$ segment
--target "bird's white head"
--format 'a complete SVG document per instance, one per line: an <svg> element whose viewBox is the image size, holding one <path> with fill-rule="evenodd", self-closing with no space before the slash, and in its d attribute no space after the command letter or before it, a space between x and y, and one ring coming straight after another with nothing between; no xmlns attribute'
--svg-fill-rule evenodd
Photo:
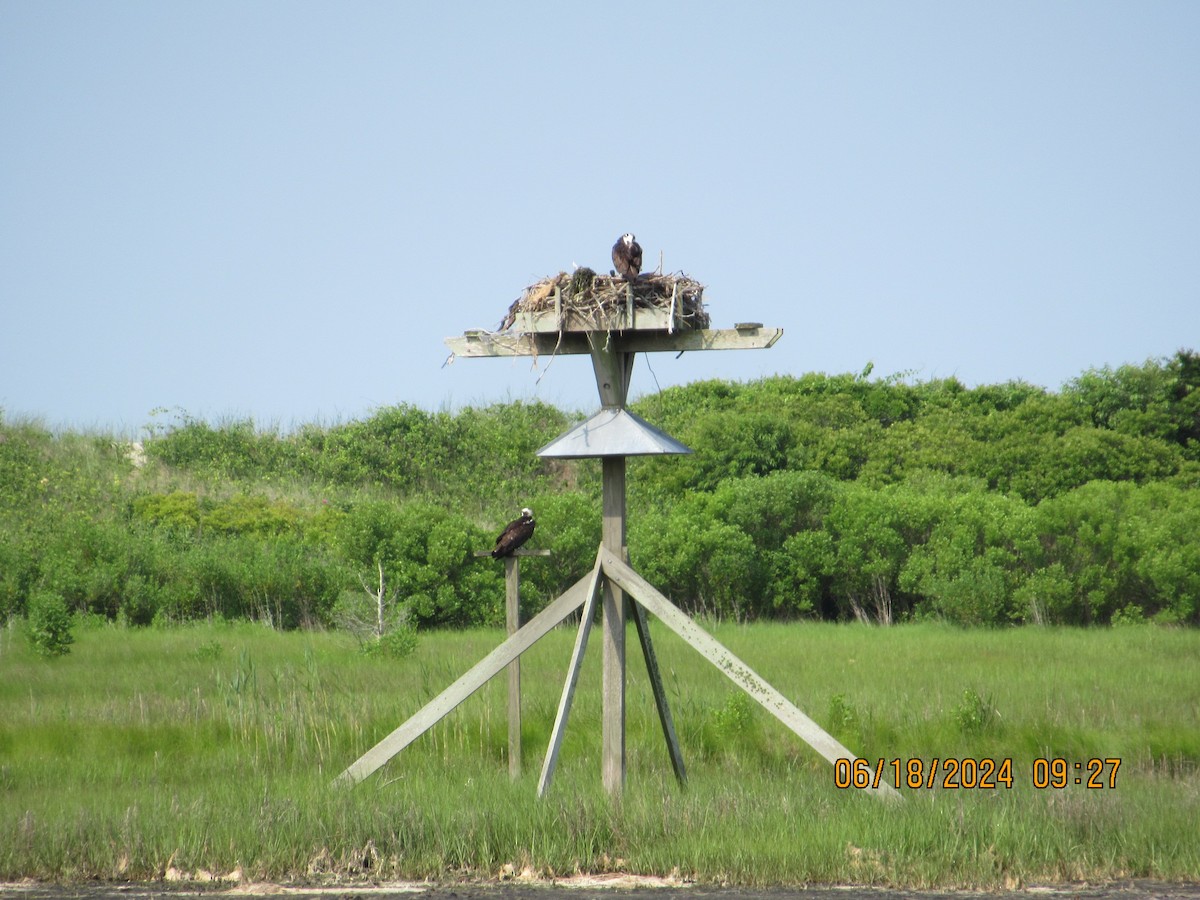
<svg viewBox="0 0 1200 900"><path fill-rule="evenodd" d="M522 517L530 518L534 517L532 511L530 508L526 507L527 508L522 508L521 513Z"/></svg>
<svg viewBox="0 0 1200 900"><path fill-rule="evenodd" d="M636 239L634 234L630 233L624 233L621 238L622 243L627 247L632 246Z"/></svg>

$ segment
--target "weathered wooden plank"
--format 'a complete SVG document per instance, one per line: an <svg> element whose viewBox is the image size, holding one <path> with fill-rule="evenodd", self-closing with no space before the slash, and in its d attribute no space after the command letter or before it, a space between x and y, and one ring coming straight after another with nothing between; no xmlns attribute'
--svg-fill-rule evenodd
<svg viewBox="0 0 1200 900"><path fill-rule="evenodd" d="M633 600L630 605L646 665L649 679L668 751L677 780L683 785L687 780L686 769L678 740L653 646L645 611L637 601Z"/></svg>
<svg viewBox="0 0 1200 900"><path fill-rule="evenodd" d="M606 407L623 408L627 399L632 373L634 354L618 350L614 342L608 339L609 335L602 332L589 332L587 338L596 382L602 405Z"/></svg>
<svg viewBox="0 0 1200 900"><path fill-rule="evenodd" d="M619 793L624 787L626 758L625 724L626 606L624 593L612 579L605 579L604 588L602 628L602 782L610 793ZM602 549L606 555L624 553L626 520L626 459L622 456L602 458Z"/></svg>
<svg viewBox="0 0 1200 900"><path fill-rule="evenodd" d="M858 758L788 700L660 593L617 555L602 547L605 578L616 582L637 601L708 660L751 697L830 762L834 763L840 759L853 760ZM891 786L882 782L877 789L867 788L870 792L891 798L901 796Z"/></svg>
<svg viewBox="0 0 1200 900"><path fill-rule="evenodd" d="M520 658L513 660L508 666L508 755L510 778L519 778L522 766L521 727L522 729ZM506 629L509 637L520 629L519 612L519 588L520 580L518 559L529 557L550 557L550 549L537 549L519 548L509 556L504 558L506 590ZM487 558L491 556L491 550L474 551L475 558Z"/></svg>
<svg viewBox="0 0 1200 900"><path fill-rule="evenodd" d="M519 656L508 664L508 757L510 778L516 780L520 776L522 764L521 727L521 665ZM513 556L504 558L505 568L506 598L506 632L510 637L520 629L520 581L519 560Z"/></svg>
<svg viewBox="0 0 1200 900"><path fill-rule="evenodd" d="M549 744L540 775L537 792L539 797L543 796L552 781L575 692L594 617L596 601L600 591L601 562L599 552L592 572L588 596L582 608L581 619L568 669L563 691L558 706Z"/></svg>
<svg viewBox="0 0 1200 900"><path fill-rule="evenodd" d="M364 754L335 779L334 784L356 783L374 772L445 716L553 628L587 599L591 578L590 572L550 604L434 699Z"/></svg>
<svg viewBox="0 0 1200 900"><path fill-rule="evenodd" d="M754 326L741 329L704 329L677 331L673 333L653 332L626 333L619 336L617 345L620 350L630 352L725 350L748 349L765 349L774 345L783 334L783 329Z"/></svg>
<svg viewBox="0 0 1200 900"><path fill-rule="evenodd" d="M730 329L716 329L607 332L619 352L675 352L709 350L764 349L773 346L783 334L783 328L768 328L752 324L746 327ZM471 331L457 337L444 338L444 342L456 357L542 356L584 354L589 352L588 332L581 331L536 333Z"/></svg>
<svg viewBox="0 0 1200 900"><path fill-rule="evenodd" d="M610 580L604 582L602 629L602 734L601 763L603 784L610 793L620 793L625 783L626 750L625 723L626 649L626 601L622 590ZM619 350L606 334L593 332L588 335L591 357L598 391L604 408L623 408L627 398L635 354ZM622 556L625 551L626 529L626 458L622 456L604 456L602 462L602 547L612 553Z"/></svg>
<svg viewBox="0 0 1200 900"><path fill-rule="evenodd" d="M555 333L561 331L614 330L673 330L674 309L657 307L635 307L630 297L623 306L598 310L594 308L586 311L548 309L536 312L517 312L511 331L545 333Z"/></svg>

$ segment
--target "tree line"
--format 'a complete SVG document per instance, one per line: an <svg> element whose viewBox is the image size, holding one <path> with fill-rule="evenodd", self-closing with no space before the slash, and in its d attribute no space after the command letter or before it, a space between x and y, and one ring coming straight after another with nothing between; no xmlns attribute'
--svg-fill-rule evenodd
<svg viewBox="0 0 1200 900"><path fill-rule="evenodd" d="M636 412L694 449L690 456L629 460L629 544L632 561L656 586L686 610L737 619L806 617L886 622L937 617L965 625L1096 624L1143 621L1200 625L1200 355L1183 349L1170 358L1087 371L1054 392L1021 382L968 388L953 378L923 381L858 374L778 376L745 383L705 381L661 391L631 404ZM410 621L426 628L494 624L502 620L504 581L499 563L473 557L523 505L534 508L539 527L532 544L553 551L522 566L523 601L529 614L590 569L600 537L599 466L593 461L542 460L534 452L582 417L541 403L520 402L433 412L407 405L382 408L363 420L300 427L286 434L242 419L210 424L178 411L151 425L140 451L106 434L50 431L36 422L0 417L0 621L53 609L143 625L213 617L261 619L282 627L331 626L378 587Z"/></svg>

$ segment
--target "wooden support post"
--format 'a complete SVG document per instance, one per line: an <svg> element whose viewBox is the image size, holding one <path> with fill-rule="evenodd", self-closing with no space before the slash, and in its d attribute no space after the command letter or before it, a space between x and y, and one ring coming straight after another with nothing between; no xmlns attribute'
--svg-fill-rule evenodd
<svg viewBox="0 0 1200 900"><path fill-rule="evenodd" d="M508 757L510 778L514 780L519 778L522 766L521 717L521 679L520 660L518 656L508 666ZM519 562L517 557L505 557L506 611L506 628L508 637L513 635L520 629L519 589L520 581Z"/></svg>
<svg viewBox="0 0 1200 900"><path fill-rule="evenodd" d="M510 777L515 780L520 776L522 764L521 729L522 728L520 662L518 656L508 667L508 753ZM519 559L525 557L549 557L551 553L550 549L532 550L521 548L508 557L504 557L506 593L506 617L507 635L511 638L520 628L520 586ZM491 558L491 551L483 550L474 552L475 558Z"/></svg>
<svg viewBox="0 0 1200 900"><path fill-rule="evenodd" d="M623 790L625 778L625 698L626 616L624 591L611 579L605 579L603 607L602 706L602 777L605 788L613 795ZM602 540L604 549L616 555L623 555L625 551L625 457L604 457L602 473Z"/></svg>
<svg viewBox="0 0 1200 900"><path fill-rule="evenodd" d="M603 598L602 719L602 782L610 793L617 794L623 789L625 778L625 664L626 601L623 591L610 579L606 579ZM588 332L588 340L598 390L602 404L605 408L623 408L626 402L635 353L616 350L610 333ZM605 456L602 463L602 546L609 552L623 558L626 551L626 461L624 456Z"/></svg>

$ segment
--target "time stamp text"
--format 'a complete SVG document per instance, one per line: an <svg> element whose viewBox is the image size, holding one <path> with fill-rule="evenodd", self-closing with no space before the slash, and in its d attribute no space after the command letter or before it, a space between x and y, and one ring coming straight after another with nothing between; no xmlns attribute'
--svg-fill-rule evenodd
<svg viewBox="0 0 1200 900"><path fill-rule="evenodd" d="M918 758L838 759L834 765L834 785L840 789L878 789L882 784L898 789L1006 790L1026 779L1036 789L1064 789L1071 785L1093 789L1115 789L1122 758L1092 758L1077 761L1064 758L1034 758L1028 769L1016 767L1011 758L936 757L929 759Z"/></svg>

